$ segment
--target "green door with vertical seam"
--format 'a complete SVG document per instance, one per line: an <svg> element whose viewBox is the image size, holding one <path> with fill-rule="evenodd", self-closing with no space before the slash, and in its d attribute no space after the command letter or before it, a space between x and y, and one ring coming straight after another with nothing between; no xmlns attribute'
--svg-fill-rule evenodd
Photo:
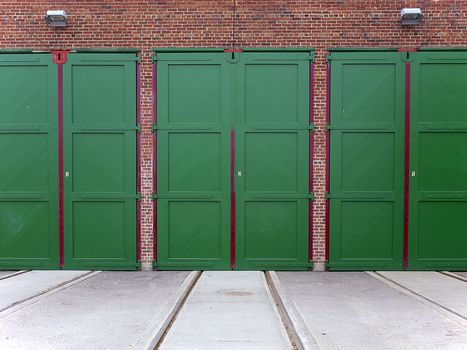
<svg viewBox="0 0 467 350"><path fill-rule="evenodd" d="M0 211L0 269L58 269L59 261L57 182L57 70L50 54L25 54L0 54Z"/></svg>
<svg viewBox="0 0 467 350"><path fill-rule="evenodd" d="M136 100L136 53L112 53L107 54L85 53L71 53L68 57L63 69L64 103L64 201L65 221L64 244L64 269L76 269L133 270L137 268L136 255Z"/></svg>
<svg viewBox="0 0 467 350"><path fill-rule="evenodd" d="M310 53L306 52L245 52L239 54L239 63L235 66L236 88L236 111L235 115L236 155L235 182L237 206L236 244L237 268L245 270L308 270L308 208L309 130L309 75Z"/></svg>
<svg viewBox="0 0 467 350"><path fill-rule="evenodd" d="M409 236L409 270L467 270L467 52L446 51L430 52L414 52L411 67L411 108L410 201Z"/></svg>
<svg viewBox="0 0 467 350"><path fill-rule="evenodd" d="M269 269L303 270L308 268L308 197L309 69L310 51L305 49L292 52L256 52L232 53L217 49L170 50L158 50L154 58L157 65L157 260L154 265L159 269L216 269L225 270L233 268L246 270ZM232 222L234 215L231 205L232 189L236 192L236 221ZM231 169L231 156L235 156L235 164Z"/></svg>
<svg viewBox="0 0 467 350"><path fill-rule="evenodd" d="M330 186L329 202L330 206L329 269L334 270L402 269L403 241L404 118L405 96L404 81L405 66L398 52L331 52L331 65Z"/></svg>

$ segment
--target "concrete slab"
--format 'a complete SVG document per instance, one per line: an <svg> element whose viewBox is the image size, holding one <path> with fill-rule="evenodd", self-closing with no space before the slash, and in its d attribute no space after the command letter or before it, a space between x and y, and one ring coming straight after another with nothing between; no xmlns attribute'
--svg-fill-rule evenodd
<svg viewBox="0 0 467 350"><path fill-rule="evenodd" d="M18 270L14 271L0 271L0 280L3 279L9 278L23 273L27 272L27 270Z"/></svg>
<svg viewBox="0 0 467 350"><path fill-rule="evenodd" d="M200 278L161 345L160 349L170 350L177 349L203 350L216 349L290 349L291 347L287 334L274 305L273 304L262 272L204 272Z"/></svg>
<svg viewBox="0 0 467 350"><path fill-rule="evenodd" d="M379 272L377 273L383 276L398 284L431 301L467 319L467 283L443 274L437 272L411 271L399 271L395 272L391 271Z"/></svg>
<svg viewBox="0 0 467 350"><path fill-rule="evenodd" d="M10 275L16 271L0 271L0 278L5 276Z"/></svg>
<svg viewBox="0 0 467 350"><path fill-rule="evenodd" d="M41 300L34 304L10 314L0 319L0 349L39 349L43 350L54 349L137 349L135 344L139 343L149 324L153 323L155 318L160 317L166 303L188 275L188 272L102 272L94 276Z"/></svg>
<svg viewBox="0 0 467 350"><path fill-rule="evenodd" d="M431 307L387 285L383 282L363 272L349 272L341 273L335 272L321 273L299 272L278 272L279 279L285 294L299 314L301 320L312 335L321 350L366 350L383 349L416 350L436 349L449 350L465 350L467 342L467 323L458 323L458 318L452 318L438 312Z"/></svg>
<svg viewBox="0 0 467 350"><path fill-rule="evenodd" d="M0 312L21 302L41 294L88 273L90 271L31 271L26 273L21 274L5 279L0 279Z"/></svg>
<svg viewBox="0 0 467 350"><path fill-rule="evenodd" d="M462 277L467 278L467 272L451 272Z"/></svg>

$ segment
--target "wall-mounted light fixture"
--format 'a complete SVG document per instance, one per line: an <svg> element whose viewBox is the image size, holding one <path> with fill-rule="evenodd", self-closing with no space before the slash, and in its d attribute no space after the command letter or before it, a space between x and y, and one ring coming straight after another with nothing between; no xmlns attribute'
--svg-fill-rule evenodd
<svg viewBox="0 0 467 350"><path fill-rule="evenodd" d="M418 25L421 21L422 17L422 12L420 8L403 8L401 11L401 25L408 26L414 25Z"/></svg>
<svg viewBox="0 0 467 350"><path fill-rule="evenodd" d="M44 19L47 24L52 27L65 27L67 23L67 16L66 11L62 10L48 10L46 15Z"/></svg>

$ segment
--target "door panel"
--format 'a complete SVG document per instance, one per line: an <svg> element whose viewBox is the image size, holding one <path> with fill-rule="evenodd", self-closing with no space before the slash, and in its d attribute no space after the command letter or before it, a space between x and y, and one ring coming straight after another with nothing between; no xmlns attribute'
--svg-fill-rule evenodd
<svg viewBox="0 0 467 350"><path fill-rule="evenodd" d="M409 256L409 269L418 270L465 270L467 266L467 218L465 214L467 209L467 120L466 116L467 104L467 52L416 52L411 70L411 173L410 182Z"/></svg>
<svg viewBox="0 0 467 350"><path fill-rule="evenodd" d="M333 52L331 58L330 192L330 236L329 269L334 270L386 269L402 269L403 225L404 96L404 65L398 53L393 52L372 53L355 52L351 53Z"/></svg>
<svg viewBox="0 0 467 350"><path fill-rule="evenodd" d="M237 204L236 256L238 269L280 269L303 270L308 269L308 161L309 53L274 53L246 52L239 54L239 63L235 66L236 88L236 117L235 121L236 149L235 185Z"/></svg>
<svg viewBox="0 0 467 350"><path fill-rule="evenodd" d="M50 54L1 54L0 59L0 106L0 152L1 156L0 167L0 269L49 269L58 268L59 260L57 182L57 70Z"/></svg>
<svg viewBox="0 0 467 350"><path fill-rule="evenodd" d="M64 161L65 181L64 187L65 217L65 235L64 240L65 250L64 269L136 269L138 265L136 261L136 150L136 71L134 54L92 54L78 53L68 55L68 60L64 67Z"/></svg>
<svg viewBox="0 0 467 350"><path fill-rule="evenodd" d="M157 181L158 185L157 202L157 233L158 269L228 269L230 265L230 200L230 173L229 169L230 155L230 145L232 77L227 54L210 52L203 53L158 53L157 72L157 82L158 99L157 110L158 121L157 130Z"/></svg>

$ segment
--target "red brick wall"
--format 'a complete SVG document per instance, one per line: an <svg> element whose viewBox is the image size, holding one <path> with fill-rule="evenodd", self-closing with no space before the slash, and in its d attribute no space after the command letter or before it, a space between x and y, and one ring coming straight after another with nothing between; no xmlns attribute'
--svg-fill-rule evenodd
<svg viewBox="0 0 467 350"><path fill-rule="evenodd" d="M467 46L467 0L421 0L417 1L377 0L303 0L299 1L233 0L224 1L152 0L143 1L121 0L87 0L63 1L0 0L1 18L0 48L64 49L101 47L137 47L142 49L142 193L142 261L148 263L152 258L152 203L150 199L152 184L152 152L151 122L152 112L151 49L155 47L229 47L264 46L307 46L316 48L314 111L316 123L314 169L315 173L314 184L316 193L314 229L315 233L314 246L315 261L324 262L325 122L326 92L325 63L326 47L394 47L415 48L422 45L435 46ZM401 27L399 23L399 10L404 7L420 7L424 14L423 24L416 27ZM47 9L65 9L69 15L69 23L66 28L54 29L47 27L42 19ZM13 17L20 25L14 23L8 16Z"/></svg>

